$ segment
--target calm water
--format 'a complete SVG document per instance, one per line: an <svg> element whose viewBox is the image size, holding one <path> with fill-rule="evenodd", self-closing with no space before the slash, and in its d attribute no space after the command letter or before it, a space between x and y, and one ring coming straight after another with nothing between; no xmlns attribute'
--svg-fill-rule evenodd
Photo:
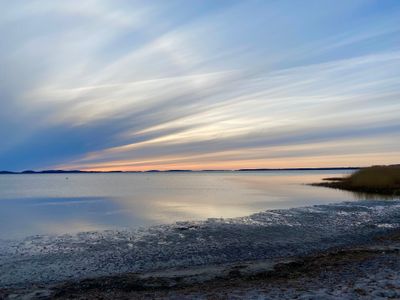
<svg viewBox="0 0 400 300"><path fill-rule="evenodd" d="M287 208L345 201L357 199L350 193L324 188L304 185L304 183L318 182L325 177L342 175L350 172L324 171L283 171L281 172L220 172L109 174L0 175L0 239L13 239L39 234L59 234L108 229L129 228L188 220L203 220L208 218L233 217L243 216L269 209Z"/></svg>

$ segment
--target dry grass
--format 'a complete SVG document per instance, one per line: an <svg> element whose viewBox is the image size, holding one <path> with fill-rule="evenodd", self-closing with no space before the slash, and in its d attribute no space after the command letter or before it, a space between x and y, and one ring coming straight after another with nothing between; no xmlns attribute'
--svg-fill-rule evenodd
<svg viewBox="0 0 400 300"><path fill-rule="evenodd" d="M371 194L376 194L398 196L400 195L400 165L393 165L391 166L375 166L361 169L349 176L344 178L325 178L326 182L318 183L312 185L321 186L352 191L360 193Z"/></svg>
<svg viewBox="0 0 400 300"><path fill-rule="evenodd" d="M388 189L396 189L400 188L400 167L390 166L375 166L372 167L361 169L344 180L349 186L357 188L365 188Z"/></svg>

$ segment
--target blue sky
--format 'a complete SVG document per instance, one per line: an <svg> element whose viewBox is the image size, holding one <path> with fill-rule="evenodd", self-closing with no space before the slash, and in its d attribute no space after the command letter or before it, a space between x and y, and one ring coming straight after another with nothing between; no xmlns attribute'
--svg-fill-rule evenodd
<svg viewBox="0 0 400 300"><path fill-rule="evenodd" d="M361 165L400 163L400 3L396 1L183 1L0 1L0 109L0 169L14 170L55 168L105 170L133 170L185 168L198 169L212 169L259 167L306 167Z"/></svg>

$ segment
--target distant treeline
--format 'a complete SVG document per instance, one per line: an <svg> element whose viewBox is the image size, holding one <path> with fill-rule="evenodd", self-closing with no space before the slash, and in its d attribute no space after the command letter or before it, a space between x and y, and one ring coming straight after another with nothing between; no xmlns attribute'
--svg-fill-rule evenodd
<svg viewBox="0 0 400 300"><path fill-rule="evenodd" d="M0 174L78 174L82 173L86 174L107 173L145 173L168 172L248 172L271 171L301 171L324 170L356 170L361 168L359 167L327 167L325 168L261 168L249 169L227 170L201 170L197 171L191 170L158 170L136 171L93 171L71 170L43 170L39 171L27 170L21 172L5 171L0 171Z"/></svg>

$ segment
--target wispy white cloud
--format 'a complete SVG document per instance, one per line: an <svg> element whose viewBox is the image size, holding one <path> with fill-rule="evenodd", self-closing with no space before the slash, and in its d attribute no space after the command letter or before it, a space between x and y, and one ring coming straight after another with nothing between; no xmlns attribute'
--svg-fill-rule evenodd
<svg viewBox="0 0 400 300"><path fill-rule="evenodd" d="M151 2L105 1L65 1L0 2L2 7L0 29L6 41L0 47L0 62L4 67L0 72L0 102L2 106L0 126L0 168L42 168L46 167L101 168L146 168L152 166L168 169L172 161L179 167L217 164L217 158L229 167L229 160L233 165L286 164L286 159L298 159L298 164L311 162L305 157L324 157L334 163L342 164L341 156L364 153L362 164L380 163L371 159L388 154L394 161L395 148L387 136L399 137L400 47L394 42L400 28L396 21L400 13L399 5L381 5L377 2L354 1L351 6L342 1L329 11L316 1L309 1L295 12L291 2L205 2L196 12L185 2ZM383 144L367 153L359 147L349 146L355 141L363 141L364 149L371 149L376 139ZM171 14L171 7L181 7ZM361 12L355 20L354 12Z"/></svg>

